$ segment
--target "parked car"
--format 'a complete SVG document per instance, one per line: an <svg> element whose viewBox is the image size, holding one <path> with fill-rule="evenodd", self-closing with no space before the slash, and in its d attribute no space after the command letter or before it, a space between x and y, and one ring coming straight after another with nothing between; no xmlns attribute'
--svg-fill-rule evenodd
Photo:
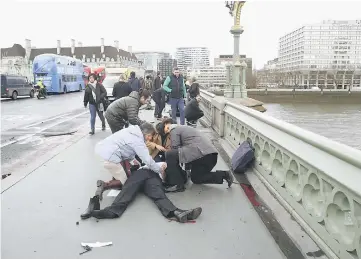
<svg viewBox="0 0 361 259"><path fill-rule="evenodd" d="M119 77L117 76L107 76L102 83L105 88L107 92L107 98L109 102L111 102L115 100L115 97L112 95L114 84L119 81Z"/></svg>
<svg viewBox="0 0 361 259"><path fill-rule="evenodd" d="M28 81L27 77L23 76L13 75L1 75L1 97L4 98L11 98L14 100L16 100L18 96L29 96L32 98L34 97L35 91L32 84Z"/></svg>

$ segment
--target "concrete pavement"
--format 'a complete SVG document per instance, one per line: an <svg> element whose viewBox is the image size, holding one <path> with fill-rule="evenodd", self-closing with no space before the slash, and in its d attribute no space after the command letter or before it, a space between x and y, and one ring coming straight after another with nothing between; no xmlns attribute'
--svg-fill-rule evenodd
<svg viewBox="0 0 361 259"><path fill-rule="evenodd" d="M106 132L98 132L93 136L86 135L35 170L25 178L2 194L2 258L7 259L20 258L35 259L50 258L78 258L82 250L80 242L113 241L112 247L96 248L82 256L89 258L125 258L129 259L152 258L267 258L278 259L284 256L240 187L235 183L231 189L227 189L227 185L190 185L184 193L170 194L170 198L178 207L186 209L202 205L203 213L195 223L181 224L164 219L154 204L141 194L119 219L97 221L93 218L81 222L80 215L86 207L90 197L94 192L97 179L107 180L111 178L103 167L102 161L97 158L93 151L96 143L111 133L108 129ZM101 206L108 206L114 199L105 194ZM142 111L140 116L149 121L154 111ZM220 157L216 169L224 169L228 167ZM206 134L211 134L209 129L199 128Z"/></svg>

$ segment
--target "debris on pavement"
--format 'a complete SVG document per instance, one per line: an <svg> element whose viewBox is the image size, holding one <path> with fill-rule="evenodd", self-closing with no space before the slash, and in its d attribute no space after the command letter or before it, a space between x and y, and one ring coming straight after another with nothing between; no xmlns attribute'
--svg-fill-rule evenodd
<svg viewBox="0 0 361 259"><path fill-rule="evenodd" d="M88 246L85 246L84 249L86 250L78 254L81 255L88 252L92 250L92 248Z"/></svg>
<svg viewBox="0 0 361 259"><path fill-rule="evenodd" d="M98 242L98 241L94 243L81 243L81 246L85 247L87 246L93 248L103 247L108 246L110 246L114 243L110 242Z"/></svg>
<svg viewBox="0 0 361 259"><path fill-rule="evenodd" d="M43 134L44 137L48 137L59 136L68 135L72 135L78 131L76 129L75 131L65 132L61 132L47 133Z"/></svg>

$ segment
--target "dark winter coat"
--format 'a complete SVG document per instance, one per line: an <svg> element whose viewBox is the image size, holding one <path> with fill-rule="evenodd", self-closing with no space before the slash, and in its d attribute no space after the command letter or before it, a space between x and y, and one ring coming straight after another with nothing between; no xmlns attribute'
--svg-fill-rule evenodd
<svg viewBox="0 0 361 259"><path fill-rule="evenodd" d="M111 118L114 120L124 120L129 121L130 124L137 125L141 125L144 121L140 120L138 116L140 105L138 92L134 91L127 96L119 99L118 99L111 103L107 109L106 114L106 118Z"/></svg>
<svg viewBox="0 0 361 259"><path fill-rule="evenodd" d="M165 105L165 97L166 93L165 93L164 89L160 88L158 89L157 90L153 92L152 98L156 104L158 104L161 109L164 109Z"/></svg>
<svg viewBox="0 0 361 259"><path fill-rule="evenodd" d="M198 83L192 83L192 84L189 89L189 93L191 98L195 98L196 96L200 95L200 87Z"/></svg>
<svg viewBox="0 0 361 259"><path fill-rule="evenodd" d="M182 125L172 124L170 133L172 149L178 149L179 153L179 159L180 163L189 163L210 154L214 153L218 153L216 149L213 145L210 139L209 139L197 129L192 127Z"/></svg>
<svg viewBox="0 0 361 259"><path fill-rule="evenodd" d="M87 84L84 94L84 106L87 106L88 103L95 105L97 105L98 108L99 106L99 104L105 102L105 97L107 96L107 92L105 88L102 84L98 83L97 82L95 90L96 100L94 100L92 92L92 86L89 85L91 84Z"/></svg>
<svg viewBox="0 0 361 259"><path fill-rule="evenodd" d="M132 89L128 82L118 82L114 84L112 95L114 96L116 100L120 98L128 96L132 91Z"/></svg>
<svg viewBox="0 0 361 259"><path fill-rule="evenodd" d="M162 82L160 81L162 81L160 77L158 76L157 76L154 81L153 88L154 86L154 91L160 88L161 88L161 86Z"/></svg>
<svg viewBox="0 0 361 259"><path fill-rule="evenodd" d="M128 82L132 89L132 91L136 91L139 92L140 87L141 89L141 84L139 80L136 78L130 78L129 81L130 82Z"/></svg>
<svg viewBox="0 0 361 259"><path fill-rule="evenodd" d="M196 99L192 99L186 106L184 111L185 113L185 117L187 120L188 121L194 121L199 119L204 116L204 114L202 110L200 109L198 101Z"/></svg>

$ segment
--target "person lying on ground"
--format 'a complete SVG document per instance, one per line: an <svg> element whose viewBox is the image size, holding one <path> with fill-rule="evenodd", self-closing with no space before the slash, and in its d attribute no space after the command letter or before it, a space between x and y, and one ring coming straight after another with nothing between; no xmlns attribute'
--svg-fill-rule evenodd
<svg viewBox="0 0 361 259"><path fill-rule="evenodd" d="M192 182L196 184L222 184L225 180L230 188L233 182L233 174L229 171L217 170L213 172L213 168L216 166L218 157L218 152L212 143L205 135L200 133L198 129L182 125L172 124L172 121L166 121L164 124L164 131L166 134L170 133L172 150L165 153L167 158L168 152L172 152L176 155L171 156L173 160L177 160L173 163L180 163L185 164L190 167L191 172L190 173ZM166 159L169 164L171 160Z"/></svg>
<svg viewBox="0 0 361 259"><path fill-rule="evenodd" d="M97 144L94 152L104 160L104 166L109 172L113 176L113 180L106 183L100 180L97 183L98 187L94 197L90 199L88 209L80 216L84 219L90 217L90 214L95 205L102 199L102 194L105 190L117 188L122 189L123 185L120 179L124 176L124 172L128 177L130 174L130 161L132 161L138 156L143 163L149 167L149 169L159 174L163 174L167 164L163 164L163 167L156 163L150 155L145 143L147 141L151 140L155 131L153 125L146 122L139 126L130 126L109 136Z"/></svg>
<svg viewBox="0 0 361 259"><path fill-rule="evenodd" d="M140 125L145 121L140 120L138 116L140 106L148 103L151 95L149 91L141 89L140 88L139 92L135 91L132 92L127 96L116 100L110 104L106 111L105 117L113 134L114 133L122 129L126 126L128 122L133 125Z"/></svg>
<svg viewBox="0 0 361 259"><path fill-rule="evenodd" d="M191 126L196 126L197 120L198 120L205 115L204 114L202 110L201 110L199 106L199 102L201 101L201 97L200 96L196 96L198 97L191 99L185 108L185 117L187 120L187 124Z"/></svg>
<svg viewBox="0 0 361 259"><path fill-rule="evenodd" d="M114 162L119 162L121 156L132 158L134 157L135 149L142 161L147 165L146 168L141 168L135 171L131 172L124 184L122 191L117 196L111 205L101 210L99 202L94 204L90 209L87 217L91 216L100 219L111 219L120 217L124 212L129 204L133 201L138 193L142 192L151 199L152 199L159 209L164 217L169 218L173 218L180 223L184 223L190 220L194 220L198 218L202 211L202 208L198 207L194 209L184 210L177 208L166 196L162 181L164 178L164 171L168 165L165 162L157 163L147 154L148 151L143 139L142 145L140 140L131 142L126 138L123 139L123 144L126 143L129 148L128 153L126 152L121 153L114 150L114 141L104 141L98 151L104 158L107 158ZM141 127L136 134L136 138L139 139L143 138L149 141L155 133L153 125L149 123L141 124ZM122 134L126 129L110 136L114 136ZM130 126L134 127L140 128L136 126ZM141 130L143 134L141 135Z"/></svg>

